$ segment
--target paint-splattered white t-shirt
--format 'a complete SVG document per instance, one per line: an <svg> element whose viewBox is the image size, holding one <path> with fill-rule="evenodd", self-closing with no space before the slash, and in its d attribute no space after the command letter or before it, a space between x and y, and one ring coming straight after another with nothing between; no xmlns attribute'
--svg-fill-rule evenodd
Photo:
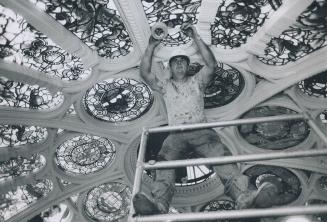
<svg viewBox="0 0 327 222"><path fill-rule="evenodd" d="M204 95L205 85L200 73L193 76L188 77L185 81L178 81L171 79L166 80L160 83L160 87L162 90L164 100L166 105L169 125L176 125L188 123L194 123L207 122L204 113Z"/></svg>

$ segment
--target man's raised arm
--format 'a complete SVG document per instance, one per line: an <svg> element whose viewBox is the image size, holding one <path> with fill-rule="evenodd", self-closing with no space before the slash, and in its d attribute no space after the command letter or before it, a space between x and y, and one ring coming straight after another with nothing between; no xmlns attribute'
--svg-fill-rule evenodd
<svg viewBox="0 0 327 222"><path fill-rule="evenodd" d="M157 79L155 75L151 72L152 63L154 50L156 47L160 42L160 40L157 40L152 37L152 36L149 38L149 42L148 46L145 51L141 61L140 68L140 74L144 79L149 86L153 89L151 90L155 90L159 91L160 89L157 84Z"/></svg>
<svg viewBox="0 0 327 222"><path fill-rule="evenodd" d="M205 75L204 78L206 85L210 82L214 75L214 71L217 64L217 62L214 55L209 47L201 38L197 32L195 27L194 26L189 24L184 24L181 28L185 33L187 35L193 39L205 63L205 67L202 67L206 69L204 73L203 74Z"/></svg>

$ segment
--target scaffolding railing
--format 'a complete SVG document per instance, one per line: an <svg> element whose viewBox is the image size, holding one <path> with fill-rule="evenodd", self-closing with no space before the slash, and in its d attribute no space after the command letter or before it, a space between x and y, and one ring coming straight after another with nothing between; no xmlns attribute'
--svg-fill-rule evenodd
<svg viewBox="0 0 327 222"><path fill-rule="evenodd" d="M289 152L287 151L266 153L262 154L253 154L230 156L225 156L210 158L187 159L170 161L162 161L158 162L152 161L145 163L145 156L147 141L149 134L154 133L191 130L197 129L222 127L267 122L294 120L306 120L313 131L320 137L323 142L327 145L327 136L319 127L307 112L302 114L282 115L242 119L224 121L209 123L188 124L175 126L169 126L149 128L143 128L136 167L133 189L132 193L132 197L141 190L142 176L144 170L149 169L154 169L173 168L186 166L205 165L217 165L241 162L250 162L254 161L293 158L302 157L309 157L327 155L327 149L306 150ZM181 214L163 214L147 216L134 216L135 211L131 200L131 205L128 222L152 222L191 221L219 219L231 219L255 217L261 217L310 214L327 213L327 204L323 205L310 206L284 207L277 207L269 209L252 209L210 212L185 213Z"/></svg>

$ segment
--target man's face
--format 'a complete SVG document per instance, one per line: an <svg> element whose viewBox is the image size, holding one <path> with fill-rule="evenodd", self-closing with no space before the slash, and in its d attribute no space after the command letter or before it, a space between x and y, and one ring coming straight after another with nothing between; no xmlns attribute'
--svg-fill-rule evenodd
<svg viewBox="0 0 327 222"><path fill-rule="evenodd" d="M173 78L177 79L185 77L188 71L189 66L188 61L187 59L181 56L180 58L179 56L174 58L173 58L170 63L170 67L172 75Z"/></svg>

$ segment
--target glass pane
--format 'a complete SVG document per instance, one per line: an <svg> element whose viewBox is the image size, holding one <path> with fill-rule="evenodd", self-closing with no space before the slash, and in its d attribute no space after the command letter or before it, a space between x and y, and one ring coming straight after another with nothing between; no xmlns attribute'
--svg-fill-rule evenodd
<svg viewBox="0 0 327 222"><path fill-rule="evenodd" d="M32 144L39 143L43 141L47 138L48 133L46 129L47 128L43 128L35 126L12 125L11 125L0 125L0 148L3 147L13 147L28 144Z"/></svg>
<svg viewBox="0 0 327 222"><path fill-rule="evenodd" d="M19 176L25 176L31 173L36 173L42 169L46 164L46 160L44 156L38 154L34 154L32 157L28 158L21 157L8 159L10 160L0 162L0 182L4 182Z"/></svg>
<svg viewBox="0 0 327 222"><path fill-rule="evenodd" d="M226 64L219 63L215 70L215 75L213 79L207 87L205 93L205 108L214 108L223 106L228 104L234 100L240 95L243 90L245 84L244 79L241 73L236 69Z"/></svg>
<svg viewBox="0 0 327 222"><path fill-rule="evenodd" d="M267 149L277 150L284 149L295 146L299 144L305 140L308 136L310 131L309 127L304 120L292 120L290 121L281 121L267 122L252 124L247 124L239 126L238 129L242 137L249 143L260 148ZM277 106L264 106L260 107L257 107L249 111L241 117L244 118L249 118L269 116L289 114L294 114L298 113L288 108Z"/></svg>
<svg viewBox="0 0 327 222"><path fill-rule="evenodd" d="M261 184L265 182L269 182L273 184L277 187L278 192L273 198L266 201L273 201L275 206L278 206L288 204L292 202L298 198L302 191L301 183L298 177L292 172L287 169L282 167L272 166L258 165L249 168L243 173L250 177L250 183L258 188Z"/></svg>
<svg viewBox="0 0 327 222"><path fill-rule="evenodd" d="M327 71L324 71L312 77L299 82L298 86L300 90L304 93L309 96L320 98L327 98Z"/></svg>
<svg viewBox="0 0 327 222"><path fill-rule="evenodd" d="M20 82L16 82L0 76L0 106L4 106L24 108L43 110L48 109L52 109L59 105L63 102L64 98L63 94L60 92L55 93L54 95L44 87L40 87L39 85L31 85Z"/></svg>
<svg viewBox="0 0 327 222"><path fill-rule="evenodd" d="M96 221L106 221L104 222L117 221L124 217L128 214L131 198L131 193L130 188L123 184L119 183L106 183L94 188L89 191L84 202L84 209L87 216Z"/></svg>
<svg viewBox="0 0 327 222"><path fill-rule="evenodd" d="M222 0L217 12L215 20L211 27L212 43L218 47L227 48L229 49L239 47L243 44L247 42L248 37L253 36L257 31L273 13L275 11L281 6L282 0L271 1L263 0Z"/></svg>
<svg viewBox="0 0 327 222"><path fill-rule="evenodd" d="M326 8L327 6L327 2L324 0L316 0L297 18L296 22L290 28L286 30L278 37L273 39L269 42L265 51L265 57L257 57L264 63L270 65L284 65L290 62L293 62L327 45L327 27L326 22L327 12Z"/></svg>
<svg viewBox="0 0 327 222"><path fill-rule="evenodd" d="M100 170L112 163L116 155L116 151L114 145L110 140L96 136L82 135L68 140L59 146L56 151L56 162L61 169L69 173L78 174L87 174L95 172Z"/></svg>
<svg viewBox="0 0 327 222"><path fill-rule="evenodd" d="M144 84L135 80L131 79L121 78L116 79L109 79L102 82L98 83L88 90L84 99L85 105L87 110L89 114L98 119L106 121L115 122L119 122L133 120L139 117L147 111L150 107L153 101L152 94L149 88Z"/></svg>
<svg viewBox="0 0 327 222"><path fill-rule="evenodd" d="M85 70L84 67L79 58L73 55L69 54L32 26L25 21L22 17L11 10L0 5L0 27L1 32L0 39L0 58L6 60L4 61L13 62L37 70L53 77L57 77L67 81L72 80L85 79L91 74L91 70Z"/></svg>
<svg viewBox="0 0 327 222"><path fill-rule="evenodd" d="M71 0L58 0L54 1L50 0L29 0L34 3L35 3L37 7L51 16L79 38L92 49L96 50L99 56L107 58L113 58L127 55L133 48L131 40L122 19L117 10L113 0L81 0L77 1Z"/></svg>
<svg viewBox="0 0 327 222"><path fill-rule="evenodd" d="M53 183L49 180L41 180L35 184L31 184L19 186L16 188L4 194L0 194L0 221L6 220L10 218L29 207L33 204L38 200L46 196L50 193L53 188Z"/></svg>

